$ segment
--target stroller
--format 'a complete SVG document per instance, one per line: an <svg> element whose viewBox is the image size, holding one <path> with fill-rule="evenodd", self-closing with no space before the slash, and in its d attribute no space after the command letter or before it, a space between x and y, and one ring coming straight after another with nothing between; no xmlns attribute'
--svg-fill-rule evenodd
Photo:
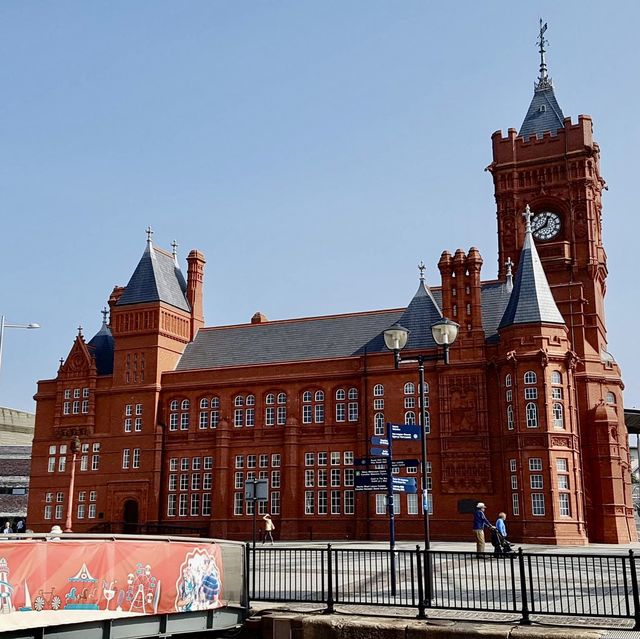
<svg viewBox="0 0 640 639"><path fill-rule="evenodd" d="M511 544L497 529L493 529L491 536L491 542L494 548L494 554L508 554L513 552L514 544Z"/></svg>

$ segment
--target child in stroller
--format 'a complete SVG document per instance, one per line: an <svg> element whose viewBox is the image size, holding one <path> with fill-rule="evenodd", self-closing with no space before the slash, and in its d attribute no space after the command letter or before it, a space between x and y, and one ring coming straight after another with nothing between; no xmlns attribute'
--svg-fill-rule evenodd
<svg viewBox="0 0 640 639"><path fill-rule="evenodd" d="M494 554L507 554L513 552L513 546L497 529L493 529L491 537L491 542L494 548Z"/></svg>
<svg viewBox="0 0 640 639"><path fill-rule="evenodd" d="M507 534L505 522L506 518L506 513L500 512L491 536L491 542L494 548L494 554L507 554L513 552L513 545L507 539Z"/></svg>

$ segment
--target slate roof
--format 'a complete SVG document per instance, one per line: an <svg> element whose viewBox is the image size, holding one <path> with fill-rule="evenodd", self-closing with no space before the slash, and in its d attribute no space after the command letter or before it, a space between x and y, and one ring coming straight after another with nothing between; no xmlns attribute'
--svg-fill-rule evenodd
<svg viewBox="0 0 640 639"><path fill-rule="evenodd" d="M198 332L194 341L188 344L176 370L183 370L269 363L345 357L361 353L365 347L380 351L385 350L384 343L375 341L383 331L399 320L403 310L386 310L367 313L319 317L202 329Z"/></svg>
<svg viewBox="0 0 640 639"><path fill-rule="evenodd" d="M104 320L100 331L89 341L87 346L89 350L95 358L97 371L97 375L109 375L113 373L114 350L114 340L111 331Z"/></svg>
<svg viewBox="0 0 640 639"><path fill-rule="evenodd" d="M518 136L528 140L530 136L542 137L544 132L550 132L555 135L559 129L563 128L564 115L556 99L553 88L550 82L544 82L537 86L528 110L520 129Z"/></svg>
<svg viewBox="0 0 640 639"><path fill-rule="evenodd" d="M523 247L512 291L505 311L498 329L517 324L539 324L543 323L560 324L566 324L554 300L534 242L532 236L530 223L527 222Z"/></svg>
<svg viewBox="0 0 640 639"><path fill-rule="evenodd" d="M188 344L175 370L189 370L346 357L368 353L387 352L382 334L384 330L397 322L411 331L406 349L430 349L435 347L430 330L431 324L440 318L441 290L432 291L421 282L408 308L299 319L201 329L192 343ZM503 282L493 281L482 284L483 324L487 337L496 335L497 328L509 298L510 288Z"/></svg>
<svg viewBox="0 0 640 639"><path fill-rule="evenodd" d="M158 301L162 301L182 310L191 311L185 295L187 286L183 275L173 256L153 246L149 240L146 248L135 270L117 303L118 306Z"/></svg>

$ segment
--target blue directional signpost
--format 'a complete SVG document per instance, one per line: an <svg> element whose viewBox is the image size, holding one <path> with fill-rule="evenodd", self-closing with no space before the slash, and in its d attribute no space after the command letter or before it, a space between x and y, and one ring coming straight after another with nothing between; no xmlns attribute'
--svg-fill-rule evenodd
<svg viewBox="0 0 640 639"><path fill-rule="evenodd" d="M355 491L381 492L386 489L387 497L387 509L389 517L391 593L394 597L396 593L395 523L394 494L403 492L417 494L417 483L415 478L409 477L393 477L393 469L414 466L418 467L418 460L412 459L393 460L392 449L393 440L402 440L406 441L419 440L421 431L417 425L411 425L387 423L387 434L386 438L375 436L371 437L371 447L369 453L371 457L355 459Z"/></svg>

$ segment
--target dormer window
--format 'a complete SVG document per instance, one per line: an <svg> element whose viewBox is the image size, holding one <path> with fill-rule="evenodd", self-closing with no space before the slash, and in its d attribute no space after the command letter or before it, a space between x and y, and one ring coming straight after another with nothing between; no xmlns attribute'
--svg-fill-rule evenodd
<svg viewBox="0 0 640 639"><path fill-rule="evenodd" d="M539 112L543 113L547 111L546 105L540 105L539 110Z"/></svg>

